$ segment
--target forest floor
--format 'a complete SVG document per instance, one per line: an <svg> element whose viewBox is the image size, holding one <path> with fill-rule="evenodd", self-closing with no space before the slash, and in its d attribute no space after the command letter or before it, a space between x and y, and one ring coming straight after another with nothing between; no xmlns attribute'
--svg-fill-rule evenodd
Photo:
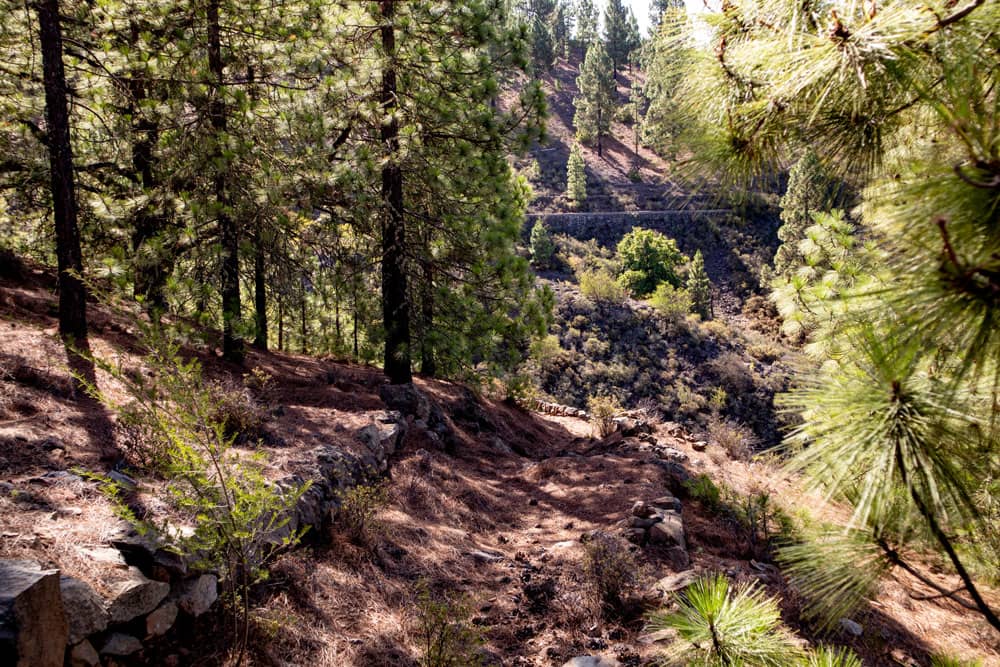
<svg viewBox="0 0 1000 667"><path fill-rule="evenodd" d="M707 474L733 500L763 492L793 517L806 507L812 516L836 521L838 509L805 492L767 461L732 461L715 442L698 452L692 439L674 424L657 422L646 443L634 438L593 438L593 426L584 419L541 415L503 402L474 397L468 389L447 382L418 380L418 384L453 420L457 444L445 450L418 427L411 428L384 481L387 494L363 539L351 539L335 527L281 558L257 593L253 662L262 665L416 665L421 654L419 589L463 598L452 610L482 634L485 664L555 666L581 654L614 655L626 665L647 665L664 646L645 631L645 612L670 602L654 583L682 569L672 552L649 546L632 548L635 581L626 591L631 604L622 616L602 618L584 567L586 536L595 531L619 532L633 504L672 493L681 498L691 572L725 572L735 580L755 580L780 599L785 622L809 643L820 640L801 618L801 600L725 506L709 509L678 484L678 473L645 445L649 440L682 453L684 475ZM25 280L0 282L0 557L32 558L104 589L117 574L98 557L122 525L94 484L65 477L69 470L107 471L122 460L120 433L113 416L98 404L73 393L64 353L56 338L55 300L50 277L35 271ZM376 369L285 353L252 353L243 369L220 362L209 345L195 349L212 381L240 386L247 368L261 367L271 376L262 448L276 474L295 470L298 458L321 441L350 446L352 432L385 407L377 396L382 377ZM902 573L885 580L877 599L853 619L864 629L858 638L842 630L822 640L852 646L868 665L927 665L931 654L946 653L1000 666L996 637L977 617L944 599L920 599L932 592ZM133 660L133 664L220 664L222 616L178 625L175 632ZM121 354L125 364L134 362L137 342L129 319L92 306L92 348L99 354Z"/></svg>

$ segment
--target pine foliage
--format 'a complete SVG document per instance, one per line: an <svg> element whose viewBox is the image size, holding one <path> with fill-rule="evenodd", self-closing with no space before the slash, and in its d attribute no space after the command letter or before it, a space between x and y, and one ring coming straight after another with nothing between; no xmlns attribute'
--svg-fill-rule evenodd
<svg viewBox="0 0 1000 667"><path fill-rule="evenodd" d="M1000 442L992 397L1000 387L1000 299L1000 145L996 140L1000 5L986 0L864 3L832 1L741 0L706 18L710 28L700 34L680 20L660 30L661 50L675 54L675 86L658 89L676 125L668 140L691 151L692 164L737 183L777 170L806 145L823 157L825 168L861 191L859 235L874 262L860 277L849 267L855 256L837 224L821 224L826 240L808 231L797 247L804 261L790 276L785 295L805 288L828 291L821 324L812 333L820 363L784 401L803 421L788 438L796 469L807 471L820 489L854 504L851 528L881 550L892 565L917 570L900 555L903 546L935 547L964 585L954 594L930 575L920 575L980 614L999 631L1000 619L981 594L974 574L995 559L988 537L992 532L981 491L1000 475ZM851 580L870 576L860 567L844 568L829 590L855 588ZM840 251L815 253L828 240L836 240Z"/></svg>
<svg viewBox="0 0 1000 667"><path fill-rule="evenodd" d="M586 199L587 195L585 164L582 154L578 146L574 145L571 150L567 165L567 196L574 206L578 207L582 206Z"/></svg>
<svg viewBox="0 0 1000 667"><path fill-rule="evenodd" d="M602 41L594 41L588 49L577 80L577 85L581 94L573 101L576 109L573 122L578 140L585 144L596 140L599 156L602 150L601 139L610 129L614 111L615 86L613 64Z"/></svg>
<svg viewBox="0 0 1000 667"><path fill-rule="evenodd" d="M692 303L692 310L706 320L710 319L713 315L711 287L711 282L706 272L702 254L699 249L695 254L688 269L686 288Z"/></svg>

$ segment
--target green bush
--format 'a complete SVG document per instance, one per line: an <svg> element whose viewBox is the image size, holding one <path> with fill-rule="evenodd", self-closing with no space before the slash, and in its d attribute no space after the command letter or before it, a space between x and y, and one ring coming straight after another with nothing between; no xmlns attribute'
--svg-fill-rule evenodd
<svg viewBox="0 0 1000 667"><path fill-rule="evenodd" d="M607 270L599 269L595 271L583 271L579 277L579 285L581 293L587 298L599 304L623 304L627 298L626 291Z"/></svg>
<svg viewBox="0 0 1000 667"><path fill-rule="evenodd" d="M587 404L591 419L595 424L599 436L603 438L608 436L615 431L616 427L614 420L615 416L622 410L620 403L615 398L607 396L593 396L588 398Z"/></svg>
<svg viewBox="0 0 1000 667"><path fill-rule="evenodd" d="M341 506L337 516L340 526L348 537L355 543L363 545L372 545L377 538L384 530L382 523L378 521L378 515L389 503L388 485L383 482L370 485L359 485L345 491L341 497Z"/></svg>
<svg viewBox="0 0 1000 667"><path fill-rule="evenodd" d="M713 482L709 476L703 473L685 481L683 485L691 498L699 501L708 508L714 510L720 508L721 504L721 492L718 486Z"/></svg>
<svg viewBox="0 0 1000 667"><path fill-rule="evenodd" d="M437 597L432 595L426 583L422 582L419 587L417 602L417 636L423 652L420 661L421 667L475 667L482 664L482 659L477 650L482 646L482 637L468 621L470 610L465 601L445 596Z"/></svg>
<svg viewBox="0 0 1000 667"><path fill-rule="evenodd" d="M669 322L676 325L682 321L691 311L693 303L688 290L677 288L668 283L662 283L656 289L649 299L652 306Z"/></svg>
<svg viewBox="0 0 1000 667"><path fill-rule="evenodd" d="M572 203L577 207L581 206L587 197L587 189L585 167L584 159L578 146L574 145L570 154L567 165L567 196Z"/></svg>
<svg viewBox="0 0 1000 667"><path fill-rule="evenodd" d="M644 296L654 291L659 284L666 282L677 288L682 283L676 269L687 260L678 248L675 241L656 231L640 228L636 228L624 236L617 246L617 253L622 263L623 269L622 278L630 289L638 296Z"/></svg>

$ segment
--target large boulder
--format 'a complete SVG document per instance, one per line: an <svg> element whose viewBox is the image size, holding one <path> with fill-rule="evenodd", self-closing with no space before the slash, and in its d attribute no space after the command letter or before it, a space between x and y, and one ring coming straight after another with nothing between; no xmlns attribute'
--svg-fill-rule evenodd
<svg viewBox="0 0 1000 667"><path fill-rule="evenodd" d="M142 643L136 637L122 633L113 633L106 640L100 651L101 655L124 657L140 652L143 648Z"/></svg>
<svg viewBox="0 0 1000 667"><path fill-rule="evenodd" d="M139 568L131 567L127 579L117 584L114 588L114 594L108 607L111 623L125 623L151 612L160 604L170 591L170 585L166 583L152 580L143 575Z"/></svg>
<svg viewBox="0 0 1000 667"><path fill-rule="evenodd" d="M63 662L69 632L60 591L60 579L58 570L42 570L39 565L30 561L4 560L0 562L0 664L12 667L60 667Z"/></svg>
<svg viewBox="0 0 1000 667"><path fill-rule="evenodd" d="M103 631L107 628L110 616L105 606L104 600L94 592L90 586L81 580L63 575L60 579L60 586L63 602L66 610L69 630L68 643L72 645L77 644L91 635Z"/></svg>
<svg viewBox="0 0 1000 667"><path fill-rule="evenodd" d="M85 640L72 647L68 660L68 667L98 667L100 664L100 658L90 641Z"/></svg>
<svg viewBox="0 0 1000 667"><path fill-rule="evenodd" d="M175 623L178 613L178 607L173 601L167 600L161 604L158 608L147 616L145 620L147 637L156 637L161 636L167 632Z"/></svg>

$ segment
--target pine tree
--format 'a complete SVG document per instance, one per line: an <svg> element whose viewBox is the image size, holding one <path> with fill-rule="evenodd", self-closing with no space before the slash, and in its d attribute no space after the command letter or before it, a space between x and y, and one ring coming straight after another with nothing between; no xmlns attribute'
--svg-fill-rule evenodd
<svg viewBox="0 0 1000 667"><path fill-rule="evenodd" d="M543 268L547 268L551 263L555 250L555 245L552 240L548 230L542 220L538 220L532 227L530 238L530 247L532 262L536 267Z"/></svg>
<svg viewBox="0 0 1000 667"><path fill-rule="evenodd" d="M596 140L598 155L602 155L602 138L609 131L613 114L615 83L612 63L602 42L595 40L588 49L577 80L577 84L580 94L574 102L576 109L574 120L578 140L585 142Z"/></svg>
<svg viewBox="0 0 1000 667"><path fill-rule="evenodd" d="M567 196L574 206L578 208L585 202L587 195L585 164L582 154L578 146L574 145L571 150L567 165Z"/></svg>
<svg viewBox="0 0 1000 667"><path fill-rule="evenodd" d="M793 465L828 493L854 503L851 529L789 554L787 564L798 569L799 587L831 622L864 599L865 581L897 566L909 570L943 595L979 612L988 624L1000 631L1000 616L981 593L971 561L990 558L992 528L983 504L1000 476L1000 434L992 398L1000 389L1000 305L995 296L1000 290L1000 146L994 140L1000 13L999 4L975 0L962 5L942 0L919 6L900 0L867 7L845 0L807 3L795 11L777 12L768 0L728 3L710 33L711 49L692 48L697 36L660 33L682 68L670 104L684 125L676 140L690 150L701 167L739 182L774 170L804 144L824 156L824 164L862 190L861 233L877 244L876 263L862 279L832 297L832 322L821 331L834 339L812 349L818 364L783 401L804 419L787 440L796 455ZM906 547L936 548L963 585L958 592L909 561ZM828 576L831 550L847 554L853 563Z"/></svg>
<svg viewBox="0 0 1000 667"><path fill-rule="evenodd" d="M607 0L604 13L604 37L607 53L612 62L612 77L616 76L619 70L628 60L632 47L630 37L628 15L621 0Z"/></svg>
<svg viewBox="0 0 1000 667"><path fill-rule="evenodd" d="M593 0L578 0L575 10L575 39L578 44L586 52L597 38L598 20L598 10Z"/></svg>
<svg viewBox="0 0 1000 667"><path fill-rule="evenodd" d="M633 64L637 59L639 51L642 46L642 39L637 20L630 6L627 10L626 36L624 46L626 53L625 64L626 62L631 73Z"/></svg>
<svg viewBox="0 0 1000 667"><path fill-rule="evenodd" d="M710 319L714 316L711 289L711 282L705 270L704 260L701 251L697 250L689 266L686 287L692 301L693 310L705 320Z"/></svg>
<svg viewBox="0 0 1000 667"><path fill-rule="evenodd" d="M63 60L63 36L59 0L43 0L35 5L43 65L43 82L45 94L46 144L49 155L49 179L55 229L59 292L59 333L67 342L78 347L85 346L87 337L86 292L83 281L83 266L78 225L78 210L70 131L68 96Z"/></svg>
<svg viewBox="0 0 1000 667"><path fill-rule="evenodd" d="M804 259L799 246L804 237L806 229L813 224L813 214L825 211L830 203L830 185L824 174L822 167L814 151L808 150L795 164L789 172L787 189L780 202L782 225L777 234L782 243L776 253L774 260L774 271L778 274L786 274L792 269L802 263Z"/></svg>

